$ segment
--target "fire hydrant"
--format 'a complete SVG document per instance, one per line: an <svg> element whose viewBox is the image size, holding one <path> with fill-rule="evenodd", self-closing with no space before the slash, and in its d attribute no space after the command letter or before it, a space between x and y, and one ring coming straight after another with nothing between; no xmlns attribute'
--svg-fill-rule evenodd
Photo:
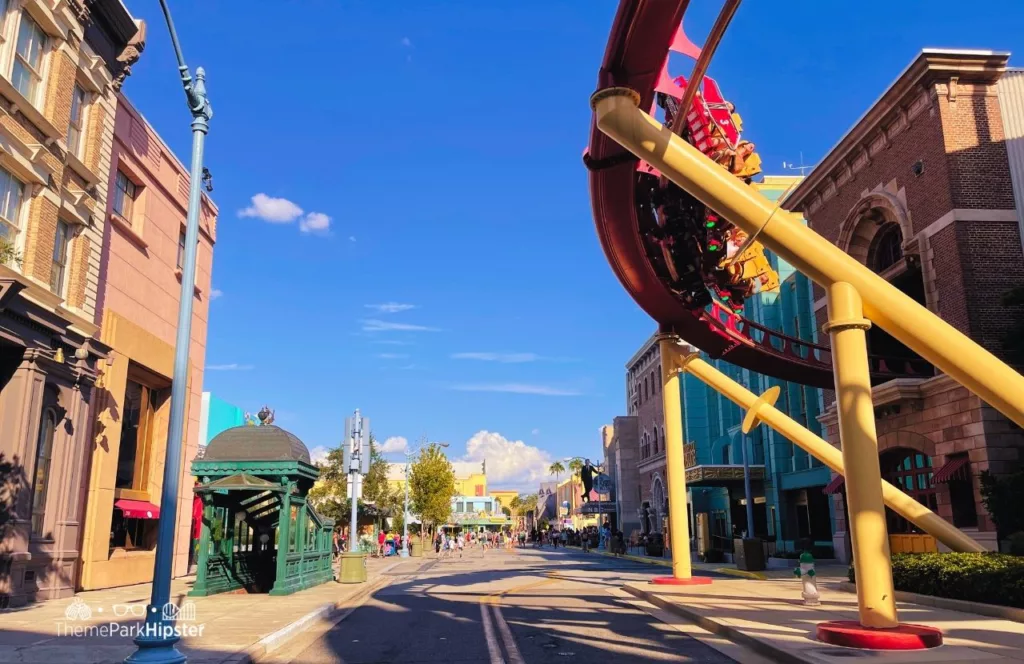
<svg viewBox="0 0 1024 664"><path fill-rule="evenodd" d="M800 565L794 569L794 575L802 580L802 596L806 605L815 606L820 604L820 596L817 586L815 566L813 556L808 552L803 552L800 557Z"/></svg>

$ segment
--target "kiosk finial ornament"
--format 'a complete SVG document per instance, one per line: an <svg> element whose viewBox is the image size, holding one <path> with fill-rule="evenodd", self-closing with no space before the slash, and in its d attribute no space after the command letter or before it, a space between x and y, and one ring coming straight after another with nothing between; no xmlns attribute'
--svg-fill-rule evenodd
<svg viewBox="0 0 1024 664"><path fill-rule="evenodd" d="M274 421L274 415L275 411L272 410L265 404L257 414L257 418L258 417L262 426L266 426L271 425Z"/></svg>

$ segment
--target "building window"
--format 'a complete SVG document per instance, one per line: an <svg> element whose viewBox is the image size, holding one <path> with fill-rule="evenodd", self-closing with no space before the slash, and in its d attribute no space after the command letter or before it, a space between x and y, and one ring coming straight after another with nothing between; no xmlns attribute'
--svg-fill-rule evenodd
<svg viewBox="0 0 1024 664"><path fill-rule="evenodd" d="M156 546L157 532L159 519L126 518L121 509L114 507L109 546L113 548L119 548L127 550L153 550Z"/></svg>
<svg viewBox="0 0 1024 664"><path fill-rule="evenodd" d="M902 491L933 511L937 511L937 502L936 491L933 481L933 469L930 457L912 449L899 448L885 452L881 460L882 476ZM886 508L888 533L919 533L919 529L911 523L891 510Z"/></svg>
<svg viewBox="0 0 1024 664"><path fill-rule="evenodd" d="M23 11L18 29L17 42L11 80L15 88L32 103L35 104L42 79L43 58L48 38L39 25L30 17L28 13Z"/></svg>
<svg viewBox="0 0 1024 664"><path fill-rule="evenodd" d="M722 449L722 465L730 465L730 445L725 445Z"/></svg>
<svg viewBox="0 0 1024 664"><path fill-rule="evenodd" d="M901 229L898 223L887 223L880 228L872 239L869 247L867 264L875 273L880 273L899 262L903 257L902 241L903 241Z"/></svg>
<svg viewBox="0 0 1024 664"><path fill-rule="evenodd" d="M658 430L656 426L653 431L653 449L652 454L657 455L659 451L659 441Z"/></svg>
<svg viewBox="0 0 1024 664"><path fill-rule="evenodd" d="M645 377L643 383L643 391L642 393L643 401L647 401L649 393L648 390L648 379L649 378Z"/></svg>
<svg viewBox="0 0 1024 664"><path fill-rule="evenodd" d="M67 223L62 220L58 220L55 234L50 281L50 289L56 295L64 297L64 287L67 258L69 227Z"/></svg>
<svg viewBox="0 0 1024 664"><path fill-rule="evenodd" d="M137 194L137 187L133 181L126 175L119 170L116 176L114 197L113 204L113 211L125 219L131 220L134 204Z"/></svg>
<svg viewBox="0 0 1024 664"><path fill-rule="evenodd" d="M181 270L183 269L186 243L186 236L184 231L180 231L178 241L177 259L176 264L177 269Z"/></svg>
<svg viewBox="0 0 1024 664"><path fill-rule="evenodd" d="M36 454L35 476L33 484L31 526L33 535L42 536L43 532L50 466L53 454L53 445L57 422L57 417L53 408L45 408L42 416Z"/></svg>
<svg viewBox="0 0 1024 664"><path fill-rule="evenodd" d="M9 172L0 167L0 239L9 244L14 244L20 226L20 214L23 195L24 185Z"/></svg>
<svg viewBox="0 0 1024 664"><path fill-rule="evenodd" d="M76 83L73 88L72 101L69 123L67 134L67 143L69 151L76 156L80 156L81 140L83 132L86 101L86 92Z"/></svg>
<svg viewBox="0 0 1024 664"><path fill-rule="evenodd" d="M121 409L122 425L119 446L115 488L140 491L145 489L154 432L155 413L165 401L169 390L155 387L145 381L141 369L132 365L129 369L129 376Z"/></svg>

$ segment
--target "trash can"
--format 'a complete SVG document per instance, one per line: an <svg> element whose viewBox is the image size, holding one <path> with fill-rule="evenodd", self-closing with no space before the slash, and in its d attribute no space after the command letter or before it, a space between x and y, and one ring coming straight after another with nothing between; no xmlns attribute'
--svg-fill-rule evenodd
<svg viewBox="0 0 1024 664"><path fill-rule="evenodd" d="M417 539L410 538L408 546L409 546L409 553L410 557L423 557L423 550L422 543Z"/></svg>
<svg viewBox="0 0 1024 664"><path fill-rule="evenodd" d="M734 562L738 569L749 571L761 571L766 569L763 546L761 538L748 538L744 539L736 538L734 541Z"/></svg>
<svg viewBox="0 0 1024 664"><path fill-rule="evenodd" d="M366 554L361 552L347 552L340 555L341 559L339 583L361 583L367 581L366 558Z"/></svg>

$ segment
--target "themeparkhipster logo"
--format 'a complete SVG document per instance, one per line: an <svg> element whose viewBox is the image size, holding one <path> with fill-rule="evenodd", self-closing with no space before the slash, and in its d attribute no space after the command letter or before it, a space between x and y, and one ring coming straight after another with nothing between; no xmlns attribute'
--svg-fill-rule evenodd
<svg viewBox="0 0 1024 664"><path fill-rule="evenodd" d="M64 612L64 619L57 622L57 636L86 637L168 638L172 637L185 638L202 636L206 624L196 622L196 608L194 602L185 602L179 606L172 602L168 602L160 608L147 606L143 604L114 604L109 608L87 604L81 597L74 597ZM108 616L112 619L106 622L101 619ZM148 619L140 622L136 619Z"/></svg>

